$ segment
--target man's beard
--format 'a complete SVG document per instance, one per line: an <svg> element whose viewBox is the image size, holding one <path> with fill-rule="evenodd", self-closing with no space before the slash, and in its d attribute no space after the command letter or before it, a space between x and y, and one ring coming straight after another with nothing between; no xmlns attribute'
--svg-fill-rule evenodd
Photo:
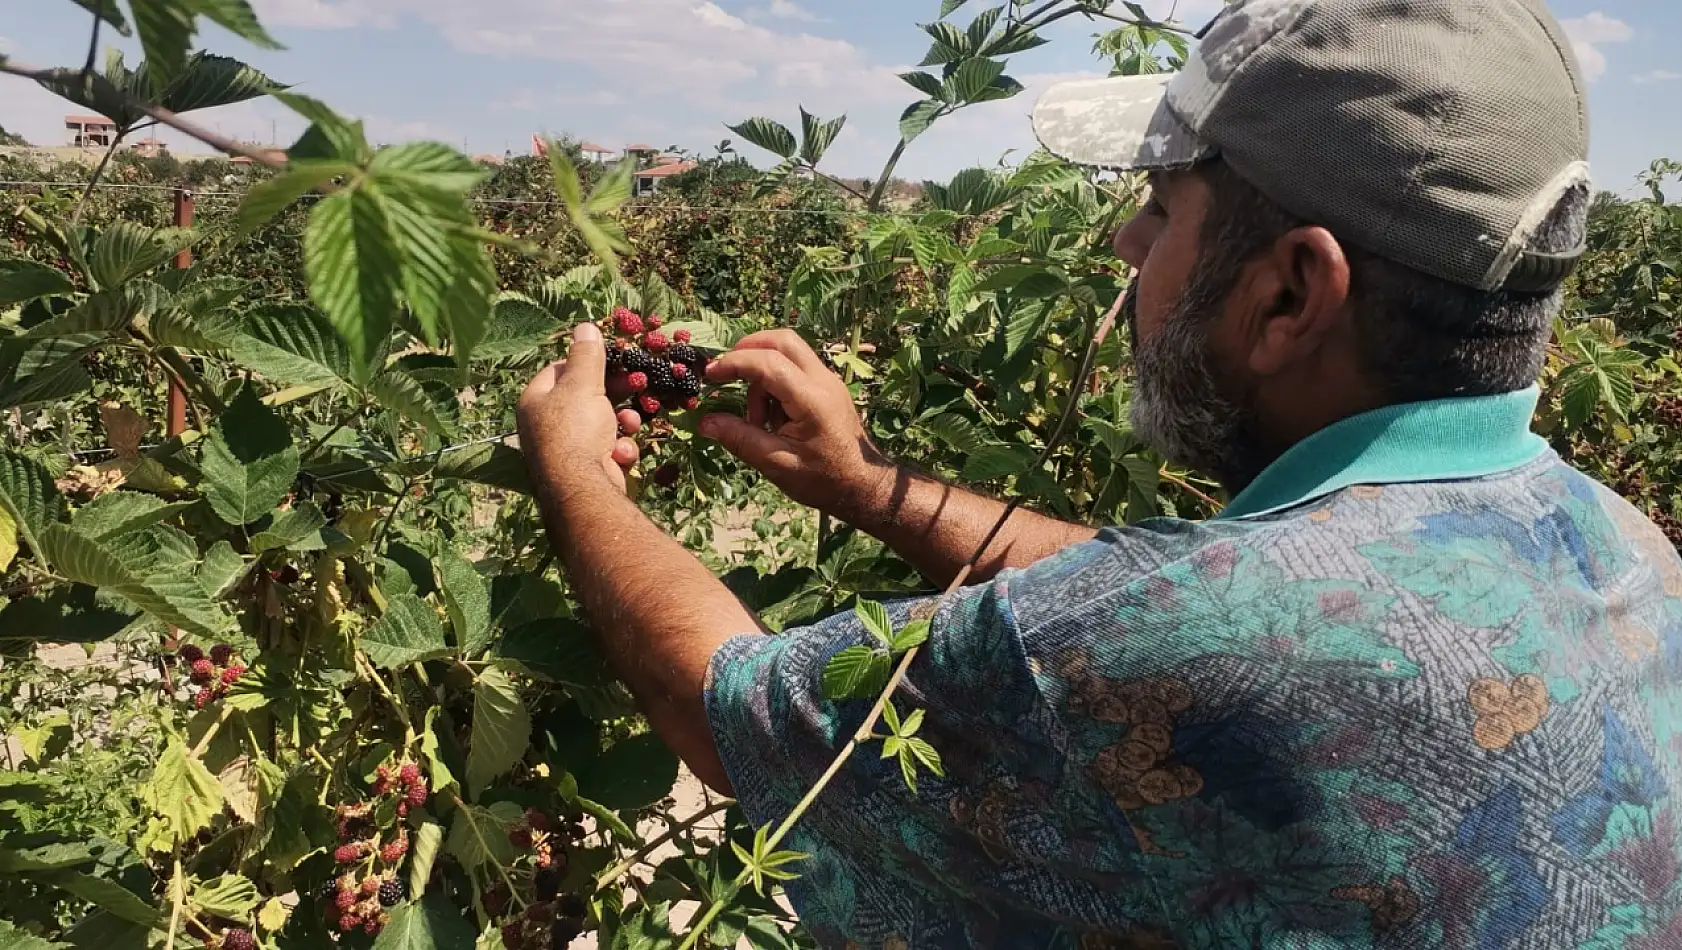
<svg viewBox="0 0 1682 950"><path fill-rule="evenodd" d="M1162 326L1148 341L1139 341L1136 315L1130 324L1136 380L1130 411L1133 433L1170 461L1215 477L1231 494L1242 490L1271 462L1253 405L1241 396L1224 391L1208 364L1208 329L1233 282L1209 278L1214 276L1203 270L1174 303ZM1136 306L1136 296L1124 309Z"/></svg>

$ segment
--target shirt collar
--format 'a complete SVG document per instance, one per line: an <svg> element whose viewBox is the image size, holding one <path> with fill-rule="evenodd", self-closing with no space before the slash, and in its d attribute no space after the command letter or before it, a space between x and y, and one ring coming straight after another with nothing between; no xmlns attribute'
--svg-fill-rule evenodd
<svg viewBox="0 0 1682 950"><path fill-rule="evenodd" d="M1549 449L1546 441L1529 430L1541 390L1533 388L1491 396L1458 398L1390 406L1339 421L1300 441L1271 465L1218 515L1218 520L1254 518L1310 501L1352 486L1469 479L1507 471L1533 460Z"/></svg>

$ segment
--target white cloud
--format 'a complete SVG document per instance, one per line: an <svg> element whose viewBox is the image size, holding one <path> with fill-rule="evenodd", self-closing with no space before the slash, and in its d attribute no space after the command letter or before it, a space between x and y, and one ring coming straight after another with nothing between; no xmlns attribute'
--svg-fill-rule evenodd
<svg viewBox="0 0 1682 950"><path fill-rule="evenodd" d="M365 7L354 0L342 3L330 3L325 0L254 0L254 7L261 21L267 26L286 26L315 29L336 29L349 27L371 19Z"/></svg>
<svg viewBox="0 0 1682 950"><path fill-rule="evenodd" d="M1607 71L1608 63L1601 46L1626 42L1634 38L1634 30L1627 24L1598 10L1581 17L1562 20L1562 25L1580 62L1585 78L1591 81L1600 77Z"/></svg>
<svg viewBox="0 0 1682 950"><path fill-rule="evenodd" d="M819 19L816 15L791 0L771 0L768 12L773 18L813 22Z"/></svg>
<svg viewBox="0 0 1682 950"><path fill-rule="evenodd" d="M1634 77L1634 82L1638 84L1649 84L1682 80L1682 72L1660 68Z"/></svg>

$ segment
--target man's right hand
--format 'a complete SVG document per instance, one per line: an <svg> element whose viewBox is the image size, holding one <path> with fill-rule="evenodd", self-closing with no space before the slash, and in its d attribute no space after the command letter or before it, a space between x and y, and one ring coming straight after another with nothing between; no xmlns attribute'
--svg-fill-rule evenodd
<svg viewBox="0 0 1682 950"><path fill-rule="evenodd" d="M881 496L892 491L895 468L871 443L847 386L794 331L779 328L750 335L708 366L707 379L714 384L742 381L748 383L746 418L715 414L703 418L700 431L766 476L795 501L847 520L886 502Z"/></svg>

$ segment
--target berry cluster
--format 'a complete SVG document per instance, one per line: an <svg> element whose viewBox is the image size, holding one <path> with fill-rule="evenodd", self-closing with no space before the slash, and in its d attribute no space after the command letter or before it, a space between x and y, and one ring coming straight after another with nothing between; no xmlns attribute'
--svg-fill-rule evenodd
<svg viewBox="0 0 1682 950"><path fill-rule="evenodd" d="M190 683L198 687L193 694L193 701L196 708L203 709L211 702L225 696L232 685L245 673L247 668L238 662L233 647L224 643L218 643L212 647L208 655L198 646L191 644L182 645L177 654L181 663L187 670Z"/></svg>
<svg viewBox="0 0 1682 950"><path fill-rule="evenodd" d="M617 379L630 394L630 406L637 416L637 427L674 408L698 409L708 358L691 344L688 330L678 330L669 337L660 331L661 319L653 314L645 318L621 306L612 313L610 333L618 336L607 347L607 367L610 380ZM629 430L631 421L622 414L621 421Z"/></svg>
<svg viewBox="0 0 1682 950"><path fill-rule="evenodd" d="M1652 521L1678 549L1682 549L1682 519L1678 519L1662 509L1655 508L1649 513Z"/></svg>
<svg viewBox="0 0 1682 950"><path fill-rule="evenodd" d="M1658 400L1654 408L1654 415L1661 424L1676 429L1682 429L1682 398L1669 397Z"/></svg>
<svg viewBox="0 0 1682 950"><path fill-rule="evenodd" d="M346 872L325 884L319 896L320 902L326 909L326 916L341 932L350 933L359 930L371 936L379 933L389 921L389 909L407 898L407 886L389 871L383 876L370 874L359 879L354 872Z"/></svg>
<svg viewBox="0 0 1682 950"><path fill-rule="evenodd" d="M207 948L223 950L255 950L255 939L249 930L242 928L234 928L226 931L220 935L210 934L205 937L204 944Z"/></svg>
<svg viewBox="0 0 1682 950"><path fill-rule="evenodd" d="M504 945L508 950L564 950L583 933L588 907L584 899L576 895L566 895L555 899L538 901L530 905L522 916L504 924L500 931Z"/></svg>

